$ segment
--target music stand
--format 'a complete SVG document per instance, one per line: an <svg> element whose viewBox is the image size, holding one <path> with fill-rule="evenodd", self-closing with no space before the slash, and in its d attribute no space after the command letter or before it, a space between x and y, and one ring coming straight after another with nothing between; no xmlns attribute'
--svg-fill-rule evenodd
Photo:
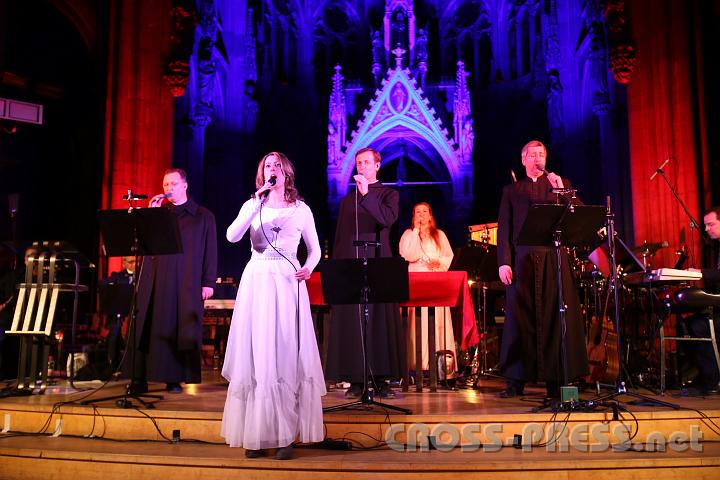
<svg viewBox="0 0 720 480"><path fill-rule="evenodd" d="M563 386L568 386L567 355L565 340L566 328L566 308L563 288L561 247L588 247L597 244L600 235L606 219L606 209L602 206L575 205L569 203L565 205L559 204L532 204L518 236L517 244L529 246L554 246L557 260L557 280L560 326L560 349Z"/></svg>
<svg viewBox="0 0 720 480"><path fill-rule="evenodd" d="M482 295L481 303L482 307L482 329L480 346L482 359L478 370L474 375L473 388L477 387L481 376L499 376L492 373L494 369L488 368L487 363L488 350L487 345L487 291L492 283L499 282L499 274L497 266L497 247L491 244L475 242L474 245L459 248L454 256L449 269L451 271L467 271L468 277L478 280L478 295Z"/></svg>
<svg viewBox="0 0 720 480"><path fill-rule="evenodd" d="M369 316L369 304L384 303L401 303L409 300L409 279L407 262L401 257L367 258L367 243L359 240L363 244L363 257L356 259L338 259L325 262L321 271L322 292L325 300L328 305L345 304L362 305L362 330L361 335L363 362L363 389L360 400L325 408L323 412L328 412L360 406L372 407L377 406L401 412L410 415L412 410L376 401L368 390L367 327Z"/></svg>
<svg viewBox="0 0 720 480"><path fill-rule="evenodd" d="M133 208L127 209L98 211L98 218L107 256L135 256L136 264L141 266L137 272L131 299L128 330L128 335L133 337L126 344L130 347L131 378L124 394L84 401L83 404L115 399L120 399L115 403L122 408L133 408L130 397L135 399L147 408L153 408L153 404L145 401L142 397L153 398L159 400L165 398L160 395L151 395L144 393L131 392L131 385L136 383L136 365L137 333L136 328L137 306L137 295L141 282L143 266L139 262L139 257L149 255L166 255L184 253L177 218L171 211L165 208Z"/></svg>

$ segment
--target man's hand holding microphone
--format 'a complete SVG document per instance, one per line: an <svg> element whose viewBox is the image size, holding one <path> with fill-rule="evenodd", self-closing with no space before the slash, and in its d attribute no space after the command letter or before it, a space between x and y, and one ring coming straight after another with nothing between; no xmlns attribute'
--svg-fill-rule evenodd
<svg viewBox="0 0 720 480"><path fill-rule="evenodd" d="M361 195L365 196L368 192L369 186L368 188L369 183L367 179L363 174L357 174L352 177L356 182L358 191Z"/></svg>

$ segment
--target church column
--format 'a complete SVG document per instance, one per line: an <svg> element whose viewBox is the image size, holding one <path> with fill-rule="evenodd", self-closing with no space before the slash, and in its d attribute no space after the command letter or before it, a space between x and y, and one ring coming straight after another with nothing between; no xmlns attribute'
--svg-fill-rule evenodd
<svg viewBox="0 0 720 480"><path fill-rule="evenodd" d="M164 67L170 48L171 0L160 0L152 2L137 0L116 0L112 1L108 53L108 89L106 106L104 168L102 208L121 208L126 206L120 197L129 190L149 194L160 191L162 172L170 166L172 149L173 98L163 80Z"/></svg>
<svg viewBox="0 0 720 480"><path fill-rule="evenodd" d="M599 169L602 179L601 185L607 185L609 180L605 174L608 168L616 159L615 137L611 120L611 112L612 106L609 93L606 41L604 18L604 2L600 0L594 0L587 3L585 13L588 19L590 46L588 57L590 76L593 88L591 100L591 109L598 119L599 130L596 137L598 144L598 151L587 151L587 159L591 161L600 162Z"/></svg>
<svg viewBox="0 0 720 480"><path fill-rule="evenodd" d="M550 134L551 147L562 144L565 136L563 113L563 90L561 74L562 57L560 45L560 39L557 6L557 0L549 0L548 5L548 11L547 15L548 19L549 31L547 36L545 58L546 64L548 85L547 94L547 111Z"/></svg>

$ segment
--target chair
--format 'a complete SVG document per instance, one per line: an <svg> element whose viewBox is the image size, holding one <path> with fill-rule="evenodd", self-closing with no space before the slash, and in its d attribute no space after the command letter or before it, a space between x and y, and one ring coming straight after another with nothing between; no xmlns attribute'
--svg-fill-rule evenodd
<svg viewBox="0 0 720 480"><path fill-rule="evenodd" d="M688 313L700 313L704 311L709 311L707 318L709 325L710 337L670 336L665 336L663 322L660 322L660 394L663 395L665 390L665 340L671 340L680 341L711 342L713 349L717 368L720 370L720 356L715 334L715 327L713 317L714 309L720 307L720 295L714 294L710 294L698 288L683 288L666 297L664 301L669 313L681 314Z"/></svg>

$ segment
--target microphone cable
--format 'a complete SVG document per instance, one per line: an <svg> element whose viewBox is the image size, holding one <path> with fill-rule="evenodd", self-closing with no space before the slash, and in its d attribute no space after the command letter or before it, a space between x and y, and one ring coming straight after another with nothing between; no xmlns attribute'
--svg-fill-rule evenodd
<svg viewBox="0 0 720 480"><path fill-rule="evenodd" d="M296 314L297 349L298 353L296 365L296 368L299 368L300 360L300 334L301 336L300 327L300 281L296 280L297 287ZM261 202L259 213L260 228L269 246L273 248L277 254L284 258L292 267L297 274L298 269L292 261L286 256L271 242L266 233L262 219L262 212L264 205L264 201ZM279 236L279 232L275 233Z"/></svg>

